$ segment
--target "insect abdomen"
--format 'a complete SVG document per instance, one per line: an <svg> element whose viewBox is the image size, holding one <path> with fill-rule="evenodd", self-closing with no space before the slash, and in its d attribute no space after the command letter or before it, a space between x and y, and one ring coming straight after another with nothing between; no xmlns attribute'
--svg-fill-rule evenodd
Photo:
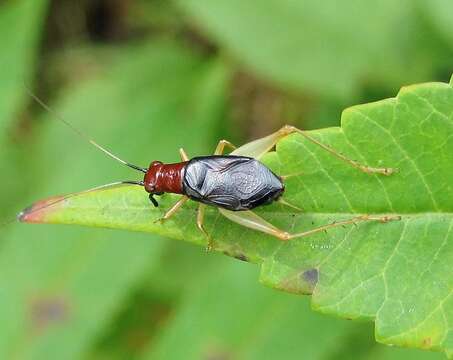
<svg viewBox="0 0 453 360"><path fill-rule="evenodd" d="M264 165L255 159L247 157L237 156L208 156L204 157L197 157L190 160L186 167L183 182L183 192L192 199L207 204L222 207L226 209L236 211L249 210L263 204L269 204L278 198L284 190L284 186L281 180L269 169Z"/></svg>

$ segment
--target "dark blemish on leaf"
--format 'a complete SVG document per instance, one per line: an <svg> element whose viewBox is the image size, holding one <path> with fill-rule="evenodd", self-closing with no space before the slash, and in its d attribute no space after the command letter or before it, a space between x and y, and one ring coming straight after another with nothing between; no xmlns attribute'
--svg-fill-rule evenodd
<svg viewBox="0 0 453 360"><path fill-rule="evenodd" d="M215 353L205 354L207 355L203 358L206 360L228 360L232 358L228 353L224 353L218 352L219 353Z"/></svg>
<svg viewBox="0 0 453 360"><path fill-rule="evenodd" d="M247 256L241 253L234 254L227 251L224 251L223 253L228 256L233 257L237 259L242 261L249 262L249 260Z"/></svg>
<svg viewBox="0 0 453 360"><path fill-rule="evenodd" d="M68 320L70 311L68 302L62 298L52 297L45 298L40 298L33 301L30 307L30 314L32 323L34 327L41 330L53 324L57 324L62 323Z"/></svg>
<svg viewBox="0 0 453 360"><path fill-rule="evenodd" d="M250 260L243 254L237 254L239 255L235 255L234 257L239 260L247 262Z"/></svg>
<svg viewBox="0 0 453 360"><path fill-rule="evenodd" d="M27 207L17 214L17 220L22 222L25 218L33 209L33 205Z"/></svg>
<svg viewBox="0 0 453 360"><path fill-rule="evenodd" d="M430 348L432 344L432 340L429 336L428 338L423 339L422 343L424 348Z"/></svg>
<svg viewBox="0 0 453 360"><path fill-rule="evenodd" d="M223 347L210 345L204 352L201 357L204 360L228 360L233 359L233 354Z"/></svg>
<svg viewBox="0 0 453 360"><path fill-rule="evenodd" d="M315 268L304 271L302 274L302 277L304 281L308 282L311 286L315 287L318 281L319 277L319 273L317 269Z"/></svg>

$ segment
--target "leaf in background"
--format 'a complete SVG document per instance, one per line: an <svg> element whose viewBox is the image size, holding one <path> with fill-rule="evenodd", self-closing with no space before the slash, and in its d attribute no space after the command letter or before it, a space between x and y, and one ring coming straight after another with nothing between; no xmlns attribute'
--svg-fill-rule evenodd
<svg viewBox="0 0 453 360"><path fill-rule="evenodd" d="M349 99L364 83L374 83L392 89L402 84L423 81L433 77L440 61L444 64L442 57L432 55L430 44L433 38L423 39L426 30L421 25L413 2L386 0L371 4L362 1L324 2L309 0L300 1L286 0L264 0L257 2L246 2L238 0L209 1L197 0L182 0L177 3L202 29L207 31L220 46L229 50L238 59L264 78L274 81L285 89L292 89Z"/></svg>
<svg viewBox="0 0 453 360"><path fill-rule="evenodd" d="M35 63L35 59L43 27L48 0L16 0L0 2L0 41L2 48L0 59L0 77L1 81L0 94L0 173L9 175L2 177L2 186L0 190L0 196L2 200L2 206L0 206L0 219L4 219L7 214L11 214L10 209L17 210L17 203L28 190L16 179L22 175L25 169L31 169L32 163L26 153L30 148L22 144L14 143L11 138L13 120L17 122L17 116L25 102L27 95L24 90L24 82L29 83Z"/></svg>
<svg viewBox="0 0 453 360"><path fill-rule="evenodd" d="M162 332L156 342L151 344L142 359L197 359L214 358L237 359L339 359L343 358L354 359L440 359L444 357L439 354L404 349L399 351L392 349L389 358L386 346L377 345L372 338L372 324L348 322L319 315L310 310L308 298L299 298L267 289L253 282L257 272L250 265L225 259L217 259L216 263L205 269L204 276L200 276L195 286L188 288L169 324Z"/></svg>
<svg viewBox="0 0 453 360"><path fill-rule="evenodd" d="M451 16L453 9L453 3L448 0L435 0L428 2L420 1L419 3L421 8L431 21L432 25L442 34L445 39L450 45L453 49L453 30L451 26Z"/></svg>
<svg viewBox="0 0 453 360"><path fill-rule="evenodd" d="M429 83L405 88L395 98L349 108L342 115L342 128L331 128L312 132L320 141L366 164L392 166L400 169L400 173L389 177L369 176L348 166L297 134L288 136L278 143L277 151L266 156L263 160L279 174L304 174L288 179L285 200L305 210L296 214L281 205L273 205L262 209L260 213L280 228L297 232L361 214L395 213L402 215L402 220L385 224L369 223L330 230L327 235L320 234L283 243L270 237L234 224L219 216L216 209L210 208L205 226L216 242L216 249L237 257L262 264L261 281L276 288L297 293L313 293L313 307L323 312L350 318L374 319L376 323L376 337L380 342L436 350L453 351L453 336L449 324L453 316L453 277L450 265L453 261L452 223L453 189L450 185L453 160L452 124L453 104L453 87L443 83ZM59 204L24 216L25 221L92 225L152 232L200 244L206 242L195 226L196 208L192 201L175 216L162 226L154 222L175 200L175 196L163 195L159 210L150 206L141 188L123 187L75 196Z"/></svg>
<svg viewBox="0 0 453 360"><path fill-rule="evenodd" d="M18 0L14 1L4 2L0 5L0 36L2 47L2 55L0 58L0 76L2 83L0 94L0 134L4 135L4 130L11 121L14 114L23 101L27 97L23 87L24 81L28 81L31 75L35 60L36 53L39 42L48 1L46 0Z"/></svg>
<svg viewBox="0 0 453 360"><path fill-rule="evenodd" d="M0 316L2 320L0 331L0 358L64 359L81 357L110 322L123 301L157 261L162 243L149 234L129 234L73 228L32 227L17 225L9 234L0 254ZM155 42L98 54L98 61L103 67L97 78L79 84L76 89L67 92L55 109L79 128L127 159L145 165L156 156L169 160L178 158L176 148L184 141L191 153L205 152L216 124L213 120L222 118L229 71L220 62L203 60L173 44ZM47 132L42 135L42 148L34 153L34 159L42 168L42 176L46 176L45 189L38 187L33 189L39 196L64 189L74 190L111 181L143 176L116 163L82 141L63 125L47 117ZM32 177L24 176L23 181L30 183ZM157 131L163 128L169 130L164 133Z"/></svg>

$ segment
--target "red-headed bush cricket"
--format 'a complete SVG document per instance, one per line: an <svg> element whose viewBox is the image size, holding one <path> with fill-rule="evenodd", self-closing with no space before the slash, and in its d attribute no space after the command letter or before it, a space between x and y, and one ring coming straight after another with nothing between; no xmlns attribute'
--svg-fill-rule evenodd
<svg viewBox="0 0 453 360"><path fill-rule="evenodd" d="M181 162L169 164L165 164L159 161L152 161L147 169L125 161L94 141L57 114L35 95L30 92L31 96L45 109L95 147L120 163L145 174L143 180L123 181L104 185L86 191L90 191L122 184L130 184L142 186L147 193L152 204L157 207L158 203L155 197L164 193L174 193L182 196L158 221L165 221L175 214L188 199L199 202L197 217L197 227L208 237L208 249L213 244L203 225L205 206L213 206L218 208L222 215L234 222L251 229L263 232L284 241L313 234L331 228L364 221L374 221L385 222L399 219L398 216L361 215L337 222L324 225L304 232L290 233L274 226L252 211L256 207L278 201L287 206L293 206L281 199L285 187L284 182L287 177L277 175L257 159L273 148L280 139L292 133L298 133L327 152L360 171L370 174L391 175L396 169L365 166L352 160L297 128L287 125L271 135L248 143L238 148L225 140L219 141L213 155L190 158L181 147L180 152ZM29 214L44 209L34 207L19 214L19 220L26 221ZM232 152L227 155L223 154L225 147L231 148ZM57 200L59 202L77 194L72 194ZM50 203L44 207L54 205Z"/></svg>

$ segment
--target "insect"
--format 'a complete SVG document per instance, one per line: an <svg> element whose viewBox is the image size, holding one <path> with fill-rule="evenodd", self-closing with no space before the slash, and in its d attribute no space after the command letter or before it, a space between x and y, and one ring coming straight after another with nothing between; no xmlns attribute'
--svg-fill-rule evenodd
<svg viewBox="0 0 453 360"><path fill-rule="evenodd" d="M199 202L196 224L208 239L208 249L212 247L212 241L203 224L205 206L216 206L221 214L232 221L248 228L266 233L284 241L295 238L306 236L335 227L366 221L386 222L399 219L399 217L383 215L361 215L334 223L327 224L304 232L290 233L273 225L252 211L256 207L279 201L285 205L293 206L282 199L285 188L285 176L278 176L262 163L258 159L273 148L280 139L292 133L297 133L347 164L367 174L392 175L397 169L366 166L350 159L297 128L287 125L271 135L248 143L238 148L226 140L219 141L213 155L190 158L181 147L180 152L181 162L168 164L153 160L148 168L143 168L125 161L94 141L57 114L36 96L30 92L31 96L43 107L98 149L117 161L144 174L143 180L118 182L101 186L87 191L123 184L130 184L143 186L152 204L157 207L158 203L155 197L167 193L180 194L181 198L156 221L163 222L172 217L189 199ZM224 156L224 151L227 146L233 150L230 154ZM18 217L27 216L26 211Z"/></svg>

